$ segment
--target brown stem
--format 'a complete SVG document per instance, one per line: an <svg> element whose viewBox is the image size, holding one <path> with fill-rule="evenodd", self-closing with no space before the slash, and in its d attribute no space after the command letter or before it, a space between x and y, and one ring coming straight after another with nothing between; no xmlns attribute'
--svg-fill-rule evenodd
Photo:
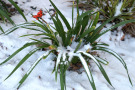
<svg viewBox="0 0 135 90"><path fill-rule="evenodd" d="M41 20L47 24L49 24L42 18L40 18Z"/></svg>

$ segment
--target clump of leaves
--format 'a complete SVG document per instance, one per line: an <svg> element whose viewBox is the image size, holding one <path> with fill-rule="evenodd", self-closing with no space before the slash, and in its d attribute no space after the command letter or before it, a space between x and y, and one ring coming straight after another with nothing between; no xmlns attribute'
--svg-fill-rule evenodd
<svg viewBox="0 0 135 90"><path fill-rule="evenodd" d="M97 8L101 10L100 12L102 16L103 15L104 16L100 19L105 20L106 20L106 19L114 17L116 15L116 11L122 12L121 13L115 20L116 23L121 22L119 21L124 20L133 19L135 14L135 0L82 0L87 2L83 3L83 7L86 8L85 6L89 6L87 5L91 6L94 5L96 9ZM81 2L80 4L82 4Z"/></svg>
<svg viewBox="0 0 135 90"><path fill-rule="evenodd" d="M11 14L9 10L9 5L8 5L2 0L0 0L0 20L2 20L4 22L8 20L12 25L16 25L15 24L11 18L10 19ZM8 0L16 9L23 17L26 21L27 21L27 20L22 11L16 3L12 0ZM4 31L0 25L0 29L3 33Z"/></svg>
<svg viewBox="0 0 135 90"><path fill-rule="evenodd" d="M132 84L128 71L127 66L123 59L116 53L108 48L107 47L108 45L104 43L100 43L96 42L96 40L107 32L121 25L126 24L132 22L134 22L135 20L128 20L117 24L112 26L111 28L104 31L102 31L102 29L108 22L112 21L115 17L109 19L104 22L99 26L97 28L97 24L99 17L99 12L93 12L92 10L80 13L77 5L77 17L75 21L74 22L73 16L74 18L74 9L72 9L72 27L69 23L65 17L59 10L51 0L50 1L52 5L55 9L56 11L56 15L51 17L55 26L54 27L50 24L47 23L42 17L42 11L40 10L37 15L32 16L37 19L39 22L28 23L21 24L14 27L13 27L5 32L5 34L8 34L19 28L26 28L30 30L34 30L39 32L41 33L35 34L30 34L24 35L21 37L34 35L35 36L41 36L40 40L31 38L32 42L27 43L21 47L21 48L16 51L4 61L0 64L1 65L7 62L13 57L25 48L26 48L33 45L37 45L39 46L29 52L17 65L5 80L9 78L27 59L37 51L43 48L47 50L43 55L36 60L28 71L19 82L19 84L18 88L19 88L30 74L35 67L42 59L46 59L50 53L54 53L56 56L56 64L54 68L55 76L57 81L57 76L58 72L60 74L60 78L61 90L66 90L66 81L65 76L66 78L66 72L70 65L76 63L81 62L85 70L88 77L90 83L93 89L94 90L96 90L96 88L92 74L92 73L88 64L89 60L93 60L96 64L100 70L102 74L108 83L113 87L113 86L107 74L102 66L102 64L108 65L108 61L105 60L101 58L91 54L91 52L96 51L102 51L107 52L116 57L122 64L127 72L128 77L131 84ZM64 30L63 23L66 25L67 31ZM50 40L53 42L51 43L45 42L47 41L45 40ZM74 4L73 7L71 8L74 8ZM77 2L78 4L78 0L77 0Z"/></svg>

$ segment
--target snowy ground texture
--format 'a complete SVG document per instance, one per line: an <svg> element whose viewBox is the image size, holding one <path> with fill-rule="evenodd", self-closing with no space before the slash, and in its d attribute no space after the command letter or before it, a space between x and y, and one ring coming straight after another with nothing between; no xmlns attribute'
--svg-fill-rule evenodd
<svg viewBox="0 0 135 90"><path fill-rule="evenodd" d="M130 84L125 70L122 65L117 59L110 55L109 54L100 52L100 55L105 58L110 62L109 65L105 66L104 67L112 83L115 88L115 90L135 90L135 68L134 70L135 64L135 39L130 37L124 41L120 41L121 35L122 37L122 32L119 32L118 36L112 35L110 31L108 33L101 37L101 41L109 44L111 49L112 49L122 56L125 61L127 64L129 71L129 73L133 82L133 88ZM28 78L20 88L19 90L60 90L60 86L59 79L56 83L55 81L55 75L51 73L54 67L54 63L51 58L54 56L50 55L46 60L42 60L36 67L33 71ZM0 90L16 90L16 87L19 81L33 63L40 55L44 53L43 51L39 51L29 58L27 62L18 69L8 80L4 81L3 81L13 69L17 64L33 47L29 47L24 50L20 53L15 56L12 60L5 64L1 66L0 67ZM4 36L5 35L0 35L0 63L4 60L16 50L22 46L24 44L29 41L31 41L26 37L21 38L18 36L25 34L33 32L28 30L22 29L18 29L18 30L8 35ZM41 8L44 12L46 7L48 9L54 8L50 5L49 0L15 0L19 2L19 6L24 9L24 12L29 22L34 20L36 19L32 18L31 13L36 14ZM78 74L77 72L70 71L67 71L66 79L67 83L67 90L92 90L85 72L82 72L82 74ZM92 62L91 63L91 67L97 90L112 90L112 88L111 88L103 77L97 66ZM59 8L69 21L71 21L71 7L67 6L73 4L66 1L68 0L52 0L56 5ZM17 14L11 18L15 21L16 25L17 24L25 22L21 16ZM12 26L8 23L6 27L4 24L0 23L1 26L6 30ZM50 17L47 13L46 15L42 17L48 22L52 23L51 22L48 18ZM36 10L30 8L33 7L37 7Z"/></svg>

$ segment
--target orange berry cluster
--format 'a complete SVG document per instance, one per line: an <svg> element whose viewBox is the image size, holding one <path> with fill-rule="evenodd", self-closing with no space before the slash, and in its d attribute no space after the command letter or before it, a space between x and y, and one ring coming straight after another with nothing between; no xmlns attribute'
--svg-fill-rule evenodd
<svg viewBox="0 0 135 90"><path fill-rule="evenodd" d="M37 14L38 15L33 15L33 18L36 18L37 20L42 17L43 14L41 9Z"/></svg>

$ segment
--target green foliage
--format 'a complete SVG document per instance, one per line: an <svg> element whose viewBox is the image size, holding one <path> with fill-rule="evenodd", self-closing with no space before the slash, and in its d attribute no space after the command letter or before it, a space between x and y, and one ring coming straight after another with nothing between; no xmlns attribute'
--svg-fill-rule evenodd
<svg viewBox="0 0 135 90"><path fill-rule="evenodd" d="M102 20L106 20L106 19L114 17L117 10L117 7L119 3L122 3L122 6L120 8L121 15L115 19L117 23L118 22L119 22L120 19L121 21L126 20L133 19L135 14L135 0L120 0L122 1L118 0L82 0L87 2L84 4L83 5L84 9L86 5L92 6L91 5L95 6L95 8L99 7L97 8L101 10L100 12L102 16L103 15L104 16L100 19Z"/></svg>
<svg viewBox="0 0 135 90"><path fill-rule="evenodd" d="M19 7L13 0L8 0L17 10L22 16L25 20L26 22L27 20L21 9Z"/></svg>
<svg viewBox="0 0 135 90"><path fill-rule="evenodd" d="M57 13L56 12L56 16L52 17L51 17L53 21L54 25L54 27L50 24L46 23L42 18L41 16L37 22L20 24L13 27L6 31L5 34L8 34L18 29L19 28L24 28L40 32L41 33L24 35L21 37L34 35L35 36L41 36L40 40L35 39L31 38L32 42L26 44L16 51L4 61L0 64L1 65L9 61L13 57L20 52L25 48L31 46L36 45L37 47L28 53L17 65L13 70L7 77L6 80L32 55L38 50L44 47L47 51L42 55L36 61L20 81L19 84L18 88L20 87L30 74L35 67L41 60L46 58L50 53L54 53L56 56L56 64L54 69L56 81L57 79L58 69L60 69L60 78L61 90L66 90L66 78L65 80L67 70L70 66L71 63L74 63L81 62L85 70L88 77L90 83L93 89L94 90L96 90L96 88L92 74L92 72L88 64L89 60L93 60L96 64L104 77L109 84L113 87L113 86L107 74L102 66L102 64L103 64L107 65L109 62L101 58L91 54L92 51L93 53L93 50L99 50L110 53L112 55L116 57L122 64L127 72L130 83L132 84L128 71L126 64L122 58L113 51L107 48L108 45L104 43L100 43L96 42L96 40L107 32L117 27L131 22L135 22L135 20L127 20L112 26L110 29L103 31L102 30L103 27L108 23L118 17L113 17L107 20L99 26L97 28L97 24L99 17L99 12L93 12L93 10L88 11L80 13L78 7L77 8L77 13L78 13L75 21L73 20L74 10L72 10L72 27L69 23L65 17L59 10L51 0L50 1L52 5L55 9ZM65 24L68 30L67 32L64 30L63 23ZM46 40L50 40L53 42L51 43L47 43ZM76 47L71 47L74 45ZM74 4L73 7L74 9ZM88 60L85 59L87 58Z"/></svg>
<svg viewBox="0 0 135 90"><path fill-rule="evenodd" d="M0 19L4 22L8 21L7 20L13 25L15 25L15 24L11 18L10 17L11 15L6 4L3 0L0 0ZM8 0L16 9L23 17L26 21L27 21L27 20L22 11L18 6L13 0ZM4 32L1 26L0 27L2 29L0 29L3 33Z"/></svg>

